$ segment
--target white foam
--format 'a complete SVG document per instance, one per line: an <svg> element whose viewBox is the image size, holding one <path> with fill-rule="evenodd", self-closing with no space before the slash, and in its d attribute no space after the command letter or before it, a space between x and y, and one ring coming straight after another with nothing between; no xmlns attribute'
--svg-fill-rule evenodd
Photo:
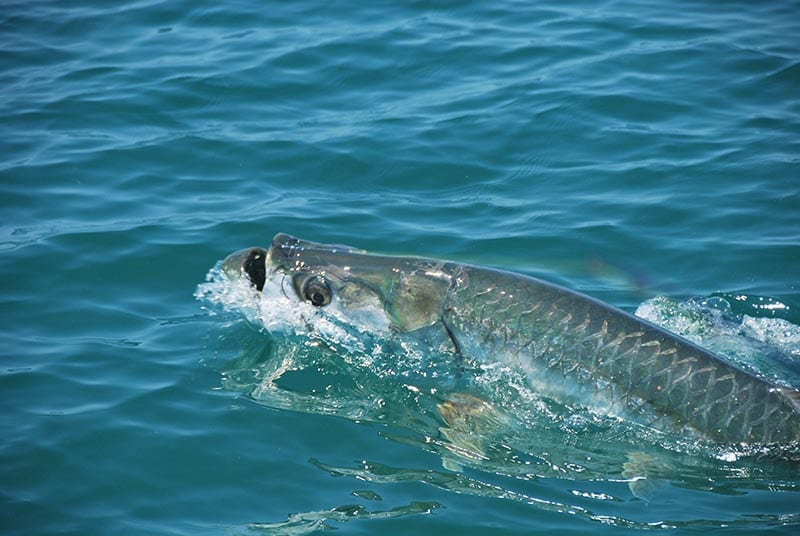
<svg viewBox="0 0 800 536"><path fill-rule="evenodd" d="M221 306L225 311L244 310L255 310L259 299L257 291L243 279L232 280L226 277L221 268L221 262L214 267L206 274L206 283L199 284L193 296L197 299Z"/></svg>
<svg viewBox="0 0 800 536"><path fill-rule="evenodd" d="M376 300L372 303L360 303L358 308L346 307L335 293L330 304L323 308L298 300L289 280L278 274L267 279L261 292L255 290L245 278L231 278L225 274L218 263L208 274L205 283L199 285L195 293L196 298L220 307L225 311L240 313L252 324L267 331L274 336L296 336L305 340L305 344L323 344L337 350L343 359L360 367L375 367L377 372L388 374L408 367L396 367L395 362L387 359L380 367L376 365L384 355L382 341L392 338L389 321L380 303ZM408 352L413 361L421 359L418 353Z"/></svg>
<svg viewBox="0 0 800 536"><path fill-rule="evenodd" d="M796 359L800 360L800 326L795 325L786 320L778 318L756 318L744 315L740 329L743 334L779 348L789 355Z"/></svg>
<svg viewBox="0 0 800 536"><path fill-rule="evenodd" d="M800 326L779 318L759 318L743 315L739 318L732 314L729 303L723 298L714 297L683 302L668 297L657 297L640 304L635 314L727 358L741 366L781 383L793 385L799 380L796 365L800 363Z"/></svg>

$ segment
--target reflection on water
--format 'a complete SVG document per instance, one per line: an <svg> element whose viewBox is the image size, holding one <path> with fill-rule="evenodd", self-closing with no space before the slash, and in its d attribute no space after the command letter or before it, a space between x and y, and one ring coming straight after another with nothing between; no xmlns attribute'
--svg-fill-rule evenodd
<svg viewBox="0 0 800 536"><path fill-rule="evenodd" d="M383 519L412 515L427 514L444 506L435 502L414 501L406 505L396 507L386 510L368 510L364 506L356 504L347 504L324 510L290 514L286 521L271 523L253 523L248 526L251 532L275 535L298 536L332 528L330 522L343 523L354 520Z"/></svg>

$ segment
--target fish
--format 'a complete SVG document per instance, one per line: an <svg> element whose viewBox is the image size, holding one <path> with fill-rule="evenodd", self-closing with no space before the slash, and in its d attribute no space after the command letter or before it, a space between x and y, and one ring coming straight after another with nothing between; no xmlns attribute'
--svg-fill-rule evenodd
<svg viewBox="0 0 800 536"><path fill-rule="evenodd" d="M254 247L234 252L222 262L222 272L231 280L244 281L258 293L282 296L284 305L293 309L287 328L315 337L333 336L319 326L325 323L347 326L350 332L379 339L411 338L454 357L455 364L466 360L482 363L501 362L521 370L537 394L567 405L637 420L657 430L684 433L725 444L800 446L800 389L782 385L743 368L667 330L592 297L541 279L517 273L432 258L373 254L349 246L321 244L278 233L268 248Z"/></svg>

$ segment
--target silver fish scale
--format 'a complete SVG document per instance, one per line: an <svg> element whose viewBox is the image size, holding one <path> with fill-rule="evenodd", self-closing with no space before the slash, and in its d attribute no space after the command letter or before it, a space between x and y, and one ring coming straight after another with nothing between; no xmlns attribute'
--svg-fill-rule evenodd
<svg viewBox="0 0 800 536"><path fill-rule="evenodd" d="M532 278L488 269L449 265L455 283L444 306L443 319L463 349L480 349L481 354L508 355L521 361L527 360L546 372L545 383L569 384L594 395L600 392L629 413L667 417L674 429L689 428L714 440L735 443L790 443L800 441L800 407L796 390L774 385L732 365L717 356L654 325L593 299Z"/></svg>

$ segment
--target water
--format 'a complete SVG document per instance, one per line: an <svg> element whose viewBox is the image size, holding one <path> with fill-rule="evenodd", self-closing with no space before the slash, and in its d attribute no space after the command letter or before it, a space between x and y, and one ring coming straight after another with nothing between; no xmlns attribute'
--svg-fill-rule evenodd
<svg viewBox="0 0 800 536"><path fill-rule="evenodd" d="M604 469L597 478L512 471L514 461L540 462L525 437L488 429L481 445L490 459L443 467L444 444L425 445L425 434L442 426L432 399L369 367L353 367L332 353L278 342L234 314L193 296L212 266L235 248L266 244L278 230L320 242L344 243L382 253L427 255L524 272L575 288L632 312L657 300L656 317L704 336L752 369L798 386L796 333L800 322L800 178L798 174L800 57L798 3L643 2L359 3L162 2L143 0L100 7L88 2L7 2L0 8L2 144L0 171L3 329L0 333L0 521L6 534L221 534L301 533L333 527L344 533L508 534L552 531L617 534L634 530L796 533L799 527L797 467L766 465L678 449L676 466L694 468L681 478L658 466L659 487L644 501ZM691 301L721 312L693 317L682 309ZM601 448L585 435L563 454ZM603 459L620 465L629 460L610 443ZM378 394L389 406L374 419ZM264 383L286 360L291 369Z"/></svg>

